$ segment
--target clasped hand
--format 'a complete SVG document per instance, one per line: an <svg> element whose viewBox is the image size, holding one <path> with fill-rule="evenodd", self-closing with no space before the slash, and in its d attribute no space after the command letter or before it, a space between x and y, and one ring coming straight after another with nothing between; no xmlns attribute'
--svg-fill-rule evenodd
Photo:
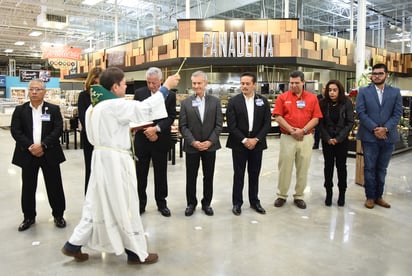
<svg viewBox="0 0 412 276"><path fill-rule="evenodd" d="M144 130L144 133L148 140L152 142L156 141L158 139L157 130L157 129L154 125L153 127L149 127Z"/></svg>
<svg viewBox="0 0 412 276"><path fill-rule="evenodd" d="M212 144L212 142L211 142L207 140L202 142L198 141L194 141L192 144L193 147L199 151L206 151Z"/></svg>
<svg viewBox="0 0 412 276"><path fill-rule="evenodd" d="M305 134L303 129L294 128L292 132L290 134L292 137L298 141L303 141L304 137Z"/></svg>
<svg viewBox="0 0 412 276"><path fill-rule="evenodd" d="M40 157L44 155L44 152L42 147L41 144L32 144L28 149L32 155L36 157Z"/></svg>
<svg viewBox="0 0 412 276"><path fill-rule="evenodd" d="M387 139L387 135L386 128L384 127L376 127L374 130L374 134L376 138L384 140L385 139Z"/></svg>

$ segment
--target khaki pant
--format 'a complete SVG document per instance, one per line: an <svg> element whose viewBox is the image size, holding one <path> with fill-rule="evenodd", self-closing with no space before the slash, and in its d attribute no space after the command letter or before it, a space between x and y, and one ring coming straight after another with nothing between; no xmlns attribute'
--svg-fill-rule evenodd
<svg viewBox="0 0 412 276"><path fill-rule="evenodd" d="M313 145L314 141L313 134L305 135L303 141L297 141L290 135L282 134L280 138L280 148L278 164L279 175L278 180L278 190L277 194L279 198L287 199L292 175L293 167L294 163L296 167L296 181L294 199L303 199L304 191L306 187L308 171L311 159Z"/></svg>

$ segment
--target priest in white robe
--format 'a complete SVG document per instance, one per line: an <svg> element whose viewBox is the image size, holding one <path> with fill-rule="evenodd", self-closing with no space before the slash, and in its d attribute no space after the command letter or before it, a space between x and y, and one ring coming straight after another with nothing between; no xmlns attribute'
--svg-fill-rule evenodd
<svg viewBox="0 0 412 276"><path fill-rule="evenodd" d="M179 75L170 76L159 90L161 91L141 102L124 99L126 88L126 82L123 71L115 67L111 67L102 72L99 85L92 86L91 92L92 102L86 113L86 130L89 140L94 146L91 165L91 173L81 219L70 238L62 249L63 254L74 257L76 261L84 261L88 259L88 254L82 252L80 247L85 246L91 249L102 252L119 254L127 253L129 264L153 263L158 260L158 254L147 252L147 244L139 212L139 207L135 167L131 149L130 124L138 125L153 120L167 117L164 100L169 90L177 85L180 79Z"/></svg>

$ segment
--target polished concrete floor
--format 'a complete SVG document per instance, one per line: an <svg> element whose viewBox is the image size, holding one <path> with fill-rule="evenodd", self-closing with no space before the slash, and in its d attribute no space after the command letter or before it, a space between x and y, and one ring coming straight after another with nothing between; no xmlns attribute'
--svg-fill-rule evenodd
<svg viewBox="0 0 412 276"><path fill-rule="evenodd" d="M386 209L378 206L371 210L364 207L364 192L362 186L355 184L355 158L348 158L348 189L345 207L338 207L336 191L332 207L324 206L323 173L323 159L321 150L314 150L305 199L309 207L303 211L292 204L290 198L284 207L276 209L273 205L276 190L279 138L273 136L269 138L269 149L265 151L260 186L260 198L267 215L258 214L244 204L241 217L234 216L231 211L231 193L232 171L230 150L223 148L217 154L213 206L216 215L208 217L198 208L192 217L185 217L185 172L184 159L177 157L176 164L169 167L169 191L168 204L173 216L169 218L162 217L157 210L153 197L153 184L149 185L149 201L146 211L142 218L151 252L157 252L160 258L157 264L132 266L126 264L126 255L118 256L110 254L102 254L85 249L91 256L89 262L77 263L60 253L60 249L80 219L83 196L83 158L81 149L65 149L67 161L62 164L63 178L67 204L65 217L69 225L64 229L57 229L53 223L43 181L39 182L37 194L38 213L35 225L25 232L18 232L17 227L22 221L20 202L20 169L10 163L14 143L8 130L0 129L0 155L1 163L0 208L1 212L0 275L218 275L397 275L411 275L412 243L412 172L411 167L412 151L393 156L389 167L384 198L392 204L392 208ZM199 176L198 195L202 191ZM247 202L247 189L245 189L245 202ZM227 137L222 137L223 145Z"/></svg>

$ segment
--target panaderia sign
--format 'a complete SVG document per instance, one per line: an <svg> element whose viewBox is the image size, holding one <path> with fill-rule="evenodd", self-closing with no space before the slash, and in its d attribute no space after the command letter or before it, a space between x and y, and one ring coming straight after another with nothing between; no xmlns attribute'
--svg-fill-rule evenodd
<svg viewBox="0 0 412 276"><path fill-rule="evenodd" d="M271 33L257 32L204 32L203 37L203 57L273 57L273 37Z"/></svg>

